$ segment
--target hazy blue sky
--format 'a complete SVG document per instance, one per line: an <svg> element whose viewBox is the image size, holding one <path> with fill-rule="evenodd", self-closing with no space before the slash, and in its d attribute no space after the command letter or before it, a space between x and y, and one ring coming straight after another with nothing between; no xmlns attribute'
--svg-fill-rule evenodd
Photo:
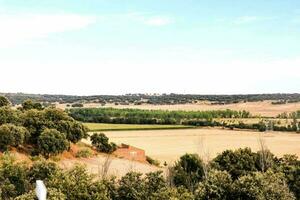
<svg viewBox="0 0 300 200"><path fill-rule="evenodd" d="M196 93L200 94L300 92L300 0L138 0L0 0L0 92L56 93L85 95L94 94L153 93Z"/></svg>

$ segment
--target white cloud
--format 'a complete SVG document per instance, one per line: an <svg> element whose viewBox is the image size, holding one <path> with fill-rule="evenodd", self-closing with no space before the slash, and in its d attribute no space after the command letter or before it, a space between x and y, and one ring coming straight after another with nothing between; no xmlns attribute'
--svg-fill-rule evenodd
<svg viewBox="0 0 300 200"><path fill-rule="evenodd" d="M76 14L19 14L17 15L0 15L0 48L12 46L19 44L27 43L34 39L39 38L45 38L50 34L76 30L84 28L89 25L95 22L95 17L78 15Z"/></svg>

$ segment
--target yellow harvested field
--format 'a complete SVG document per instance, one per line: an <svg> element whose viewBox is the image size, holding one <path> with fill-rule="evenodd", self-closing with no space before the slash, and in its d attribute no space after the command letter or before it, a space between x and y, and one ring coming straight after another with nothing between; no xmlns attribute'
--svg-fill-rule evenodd
<svg viewBox="0 0 300 200"><path fill-rule="evenodd" d="M259 141L261 137L266 145L275 155L280 156L287 154L297 154L300 158L300 134L292 133L274 132L262 133L251 131L241 131L217 129L184 129L182 130L165 130L131 131L113 132L112 130L104 133L109 137L111 141L118 143L125 143L144 149L149 156L159 160L162 162L172 163L185 153L198 153L206 159L212 159L219 153L227 149L236 149L242 147L249 147L255 151L259 150Z"/></svg>

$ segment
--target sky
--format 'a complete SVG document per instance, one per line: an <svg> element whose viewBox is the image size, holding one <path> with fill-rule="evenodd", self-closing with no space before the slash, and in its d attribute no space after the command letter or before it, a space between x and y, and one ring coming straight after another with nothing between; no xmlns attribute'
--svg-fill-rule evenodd
<svg viewBox="0 0 300 200"><path fill-rule="evenodd" d="M218 94L281 93L300 93L300 0L156 0L25 0L0 0L0 92L15 92L49 94L91 95L110 94L145 93Z"/></svg>

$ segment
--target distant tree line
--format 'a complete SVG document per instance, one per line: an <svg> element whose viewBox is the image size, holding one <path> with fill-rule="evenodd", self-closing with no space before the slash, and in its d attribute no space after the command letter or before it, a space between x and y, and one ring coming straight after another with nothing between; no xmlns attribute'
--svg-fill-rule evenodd
<svg viewBox="0 0 300 200"><path fill-rule="evenodd" d="M136 172L129 172L118 179L108 175L97 177L89 174L85 167L81 166L76 166L68 170L62 170L56 163L47 161L40 159L29 164L22 162L17 162L15 158L9 154L5 154L1 157L0 164L0 198L10 200L29 200L36 199L34 191L35 184L35 180L43 180L48 190L48 200L140 200L255 200L296 200L300 199L300 162L296 156L292 155L285 155L281 158L276 157L269 150L261 150L255 153L248 148L234 150L228 150L224 151L209 162L204 162L198 154L186 154L182 156L172 165L167 168L166 176L160 171L143 174Z"/></svg>
<svg viewBox="0 0 300 200"><path fill-rule="evenodd" d="M5 95L13 104L20 104L24 101L28 99L32 99L39 102L48 103L53 103L55 102L72 104L75 103L83 103L87 102L90 103L92 102L104 104L109 103L114 103L124 105L130 104L134 104L138 105L144 103L156 105L164 105L181 104L194 103L200 101L209 101L213 104L226 104L244 102L254 102L266 100L272 100L274 105L275 104L292 103L300 101L300 94L258 94L236 95L205 95L183 94L163 94L159 95L157 94L153 95L141 94L112 95L105 95L83 96L61 95L26 94L20 93L6 93L1 95Z"/></svg>
<svg viewBox="0 0 300 200"><path fill-rule="evenodd" d="M129 109L103 108L77 108L73 109L69 109L68 112L70 116L77 120L84 122L107 123L135 124L182 124L186 121L191 120L201 120L210 121L217 118L247 118L251 117L250 113L246 111L221 110L213 111L175 111L153 110Z"/></svg>

